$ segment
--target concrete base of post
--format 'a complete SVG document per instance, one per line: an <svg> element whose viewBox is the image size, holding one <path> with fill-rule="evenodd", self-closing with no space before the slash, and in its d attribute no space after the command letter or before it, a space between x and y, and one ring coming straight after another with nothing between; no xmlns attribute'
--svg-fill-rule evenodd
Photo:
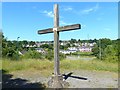
<svg viewBox="0 0 120 90"><path fill-rule="evenodd" d="M65 81L64 80L63 76L62 75L58 75L57 77L57 75L53 75L49 81L48 82L48 88L67 88L69 85L69 83Z"/></svg>

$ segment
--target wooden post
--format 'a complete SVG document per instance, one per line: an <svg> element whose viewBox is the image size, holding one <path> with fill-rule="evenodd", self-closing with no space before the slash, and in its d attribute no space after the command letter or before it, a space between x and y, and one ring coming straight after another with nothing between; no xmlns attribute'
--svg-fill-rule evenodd
<svg viewBox="0 0 120 90"><path fill-rule="evenodd" d="M58 88L63 88L63 86L60 80L60 77L63 77L61 76L60 75L59 67L59 30L58 32L59 26L59 15L58 8L58 4L55 4L54 7L54 26L53 30L54 34L54 74L55 76L53 78L53 86L51 87Z"/></svg>
<svg viewBox="0 0 120 90"><path fill-rule="evenodd" d="M58 28L59 30L58 26L59 28L59 17L58 4L55 4L54 7L54 29L53 27L54 35L54 73L55 75L59 75L60 74L59 67L59 33Z"/></svg>

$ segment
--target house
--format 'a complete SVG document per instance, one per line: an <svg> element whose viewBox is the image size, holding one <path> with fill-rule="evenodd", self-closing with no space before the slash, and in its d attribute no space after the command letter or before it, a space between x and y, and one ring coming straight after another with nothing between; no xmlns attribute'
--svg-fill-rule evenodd
<svg viewBox="0 0 120 90"><path fill-rule="evenodd" d="M68 50L60 50L59 52L63 54L70 54L70 51Z"/></svg>
<svg viewBox="0 0 120 90"><path fill-rule="evenodd" d="M37 42L35 43L37 47L40 47L42 44L43 43Z"/></svg>
<svg viewBox="0 0 120 90"><path fill-rule="evenodd" d="M73 51L78 51L78 48L74 47L68 47L68 50Z"/></svg>
<svg viewBox="0 0 120 90"><path fill-rule="evenodd" d="M36 51L40 53L45 53L45 50L42 48L35 48Z"/></svg>
<svg viewBox="0 0 120 90"><path fill-rule="evenodd" d="M80 46L78 50L81 52L92 52L92 47L90 47L82 46L81 48Z"/></svg>
<svg viewBox="0 0 120 90"><path fill-rule="evenodd" d="M94 43L90 43L89 46L92 47L96 44L95 41Z"/></svg>
<svg viewBox="0 0 120 90"><path fill-rule="evenodd" d="M22 51L17 52L21 55L23 55L28 52L26 50L22 50Z"/></svg>
<svg viewBox="0 0 120 90"><path fill-rule="evenodd" d="M76 50L60 50L60 53L67 54L69 54L77 52Z"/></svg>

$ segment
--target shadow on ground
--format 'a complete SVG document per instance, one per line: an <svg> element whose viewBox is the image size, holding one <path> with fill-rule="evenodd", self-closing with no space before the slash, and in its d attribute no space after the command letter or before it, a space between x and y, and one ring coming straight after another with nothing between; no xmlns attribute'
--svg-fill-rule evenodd
<svg viewBox="0 0 120 90"><path fill-rule="evenodd" d="M87 78L76 76L72 76L73 73L71 72L67 74L61 74L63 75L65 80L69 78L69 77L77 79L86 80L87 80Z"/></svg>
<svg viewBox="0 0 120 90"><path fill-rule="evenodd" d="M9 89L15 88L19 88L17 89L22 88L39 88L40 90L44 90L46 88L45 85L40 82L38 83L31 83L27 80L25 79L17 78L13 79L12 77L14 76L10 74L6 74L6 71L4 70L0 70L1 73L2 71L2 89L11 88Z"/></svg>

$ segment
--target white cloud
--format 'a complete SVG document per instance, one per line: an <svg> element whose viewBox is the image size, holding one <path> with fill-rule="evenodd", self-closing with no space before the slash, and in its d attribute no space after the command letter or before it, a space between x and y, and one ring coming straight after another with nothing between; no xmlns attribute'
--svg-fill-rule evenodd
<svg viewBox="0 0 120 90"><path fill-rule="evenodd" d="M60 21L60 25L66 25L67 23L63 21Z"/></svg>
<svg viewBox="0 0 120 90"><path fill-rule="evenodd" d="M53 11L49 11L46 10L42 11L38 11L48 17L53 18L54 16L54 15ZM63 16L59 16L59 18L65 18Z"/></svg>
<svg viewBox="0 0 120 90"><path fill-rule="evenodd" d="M89 13L97 11L99 8L99 4L96 4L95 6L88 9L86 9L82 10L82 14L89 14Z"/></svg>
<svg viewBox="0 0 120 90"><path fill-rule="evenodd" d="M72 11L74 8L70 6L66 6L68 5L64 6L60 6L60 10L68 11Z"/></svg>
<svg viewBox="0 0 120 90"><path fill-rule="evenodd" d="M48 11L46 10L41 13L43 13L47 16L53 18L54 16L53 12L52 11Z"/></svg>
<svg viewBox="0 0 120 90"><path fill-rule="evenodd" d="M69 7L63 9L66 11L70 11L74 9L70 7Z"/></svg>
<svg viewBox="0 0 120 90"><path fill-rule="evenodd" d="M70 25L72 23L68 23L62 20L60 20L60 25Z"/></svg>

